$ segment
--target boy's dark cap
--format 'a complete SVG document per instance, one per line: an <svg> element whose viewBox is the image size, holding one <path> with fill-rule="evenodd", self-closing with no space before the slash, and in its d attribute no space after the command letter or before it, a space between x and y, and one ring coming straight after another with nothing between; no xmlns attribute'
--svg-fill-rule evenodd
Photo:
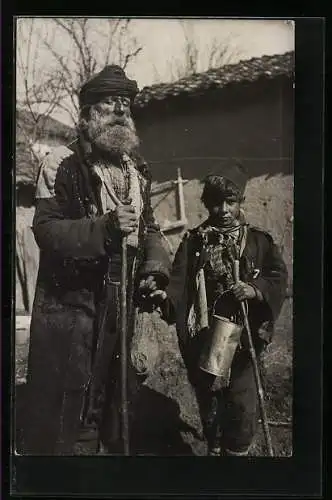
<svg viewBox="0 0 332 500"><path fill-rule="evenodd" d="M243 194L249 177L247 170L241 162L237 160L227 162L224 166L219 167L213 172L212 172L206 177L215 176L219 176L224 178L228 180L234 184L238 189L241 194Z"/></svg>

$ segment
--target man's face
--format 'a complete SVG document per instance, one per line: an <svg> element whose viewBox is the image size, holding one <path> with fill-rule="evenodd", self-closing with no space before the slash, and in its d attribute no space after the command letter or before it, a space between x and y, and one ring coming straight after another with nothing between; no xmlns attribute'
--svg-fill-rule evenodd
<svg viewBox="0 0 332 500"><path fill-rule="evenodd" d="M102 116L108 117L107 122L111 124L116 124L123 125L128 124L130 117L131 119L130 104L130 100L128 97L114 96L105 97L105 98L94 106L95 110L97 110Z"/></svg>
<svg viewBox="0 0 332 500"><path fill-rule="evenodd" d="M88 119L81 119L80 125L90 142L97 148L105 152L118 154L125 153L130 153L138 146L139 142L130 109L130 99L126 97L116 96L109 96L91 107Z"/></svg>
<svg viewBox="0 0 332 500"><path fill-rule="evenodd" d="M218 227L232 227L236 222L239 218L240 214L240 210L241 204L237 196L233 195L227 195L227 194L220 197L220 201L211 201L211 204L207 207L209 212L210 218L212 224Z"/></svg>

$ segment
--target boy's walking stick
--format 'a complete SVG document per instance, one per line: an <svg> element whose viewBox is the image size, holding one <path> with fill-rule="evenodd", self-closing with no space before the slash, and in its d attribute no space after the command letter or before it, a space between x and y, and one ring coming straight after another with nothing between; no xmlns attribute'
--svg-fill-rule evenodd
<svg viewBox="0 0 332 500"><path fill-rule="evenodd" d="M256 386L260 409L263 428L268 455L272 457L274 456L271 438L269 430L268 423L265 406L263 389L258 366L257 358L253 342L247 313L245 303L241 301L241 307L244 323L245 328L247 332L249 344L249 348L251 356ZM239 259L234 260L234 278L236 283L240 280L239 273Z"/></svg>
<svg viewBox="0 0 332 500"><path fill-rule="evenodd" d="M121 405L122 427L122 437L124 449L124 455L129 455L129 429L127 392L127 363L128 359L127 348L127 237L123 235L122 240L121 267L120 296L121 303L120 304L120 316L121 320L120 325L121 347Z"/></svg>

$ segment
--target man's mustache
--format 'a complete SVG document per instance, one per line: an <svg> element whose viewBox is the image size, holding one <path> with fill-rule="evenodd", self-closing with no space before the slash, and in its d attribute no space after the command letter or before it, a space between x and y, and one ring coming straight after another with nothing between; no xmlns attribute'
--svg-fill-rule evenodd
<svg viewBox="0 0 332 500"><path fill-rule="evenodd" d="M113 120L115 121L110 122L110 126L120 125L125 126L129 126L129 123L124 119L118 118L120 119Z"/></svg>
<svg viewBox="0 0 332 500"><path fill-rule="evenodd" d="M130 127L130 122L124 117L119 117L114 119L106 121L103 125L104 127L110 126L110 127L118 125L123 126Z"/></svg>
<svg viewBox="0 0 332 500"><path fill-rule="evenodd" d="M126 129L124 128L130 129L130 124L128 123L124 120L118 121L120 120L117 120L113 121L104 123L101 125L94 131L93 136L94 138L98 138L101 135L105 133L115 127L120 126L120 127Z"/></svg>

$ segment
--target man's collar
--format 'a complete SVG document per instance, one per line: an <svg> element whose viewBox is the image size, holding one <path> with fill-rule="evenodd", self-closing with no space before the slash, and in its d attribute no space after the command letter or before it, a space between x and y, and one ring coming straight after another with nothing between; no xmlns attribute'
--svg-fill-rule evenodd
<svg viewBox="0 0 332 500"><path fill-rule="evenodd" d="M85 159L88 163L91 158L92 154L92 147L90 142L85 139L82 133L79 133L78 138L78 146L84 159Z"/></svg>

